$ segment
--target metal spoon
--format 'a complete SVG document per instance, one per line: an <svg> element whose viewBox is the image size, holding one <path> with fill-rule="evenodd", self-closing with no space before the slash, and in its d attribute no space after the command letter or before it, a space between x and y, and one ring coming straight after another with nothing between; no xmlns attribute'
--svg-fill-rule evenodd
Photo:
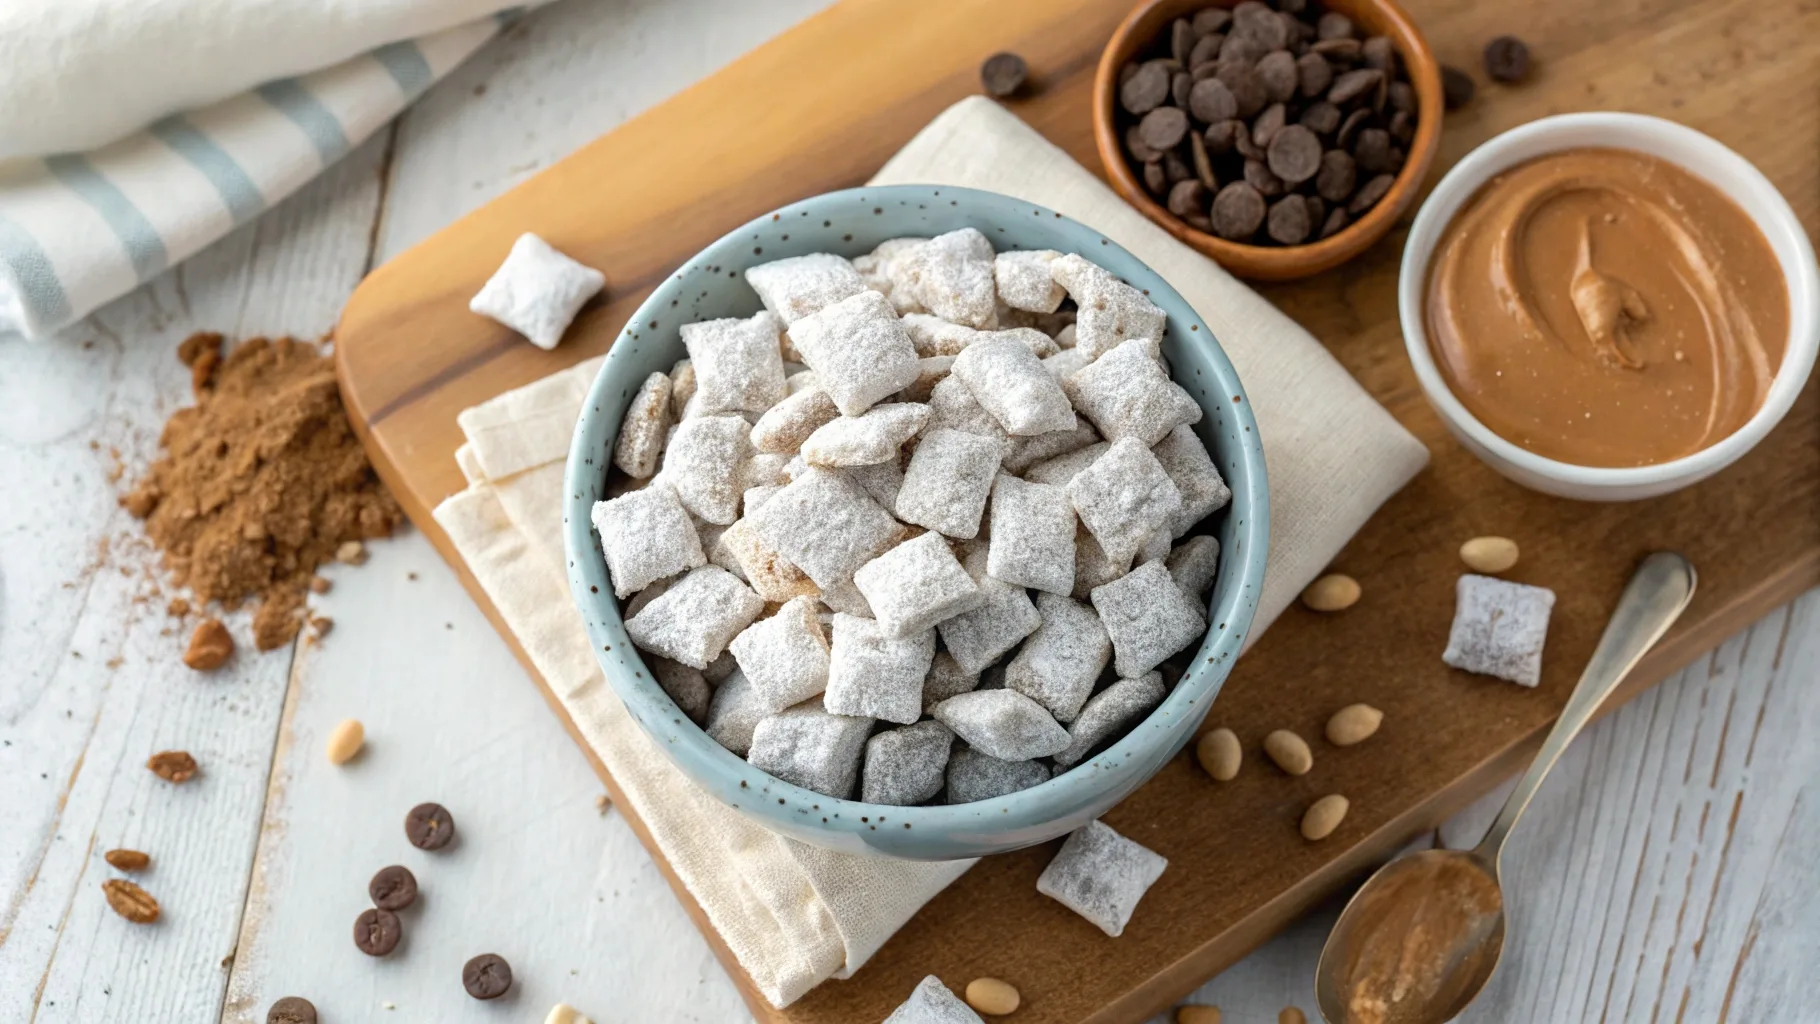
<svg viewBox="0 0 1820 1024"><path fill-rule="evenodd" d="M1471 851L1429 850L1400 858L1380 869L1355 894L1336 923L1319 960L1316 977L1317 1004L1328 1024L1435 1024L1455 1018L1479 994L1498 964L1506 928L1500 881L1500 855L1507 836L1562 753L1648 649L1665 633L1690 601L1697 581L1693 566L1677 553L1659 552L1645 558L1629 582L1586 669L1546 741L1481 842Z"/></svg>

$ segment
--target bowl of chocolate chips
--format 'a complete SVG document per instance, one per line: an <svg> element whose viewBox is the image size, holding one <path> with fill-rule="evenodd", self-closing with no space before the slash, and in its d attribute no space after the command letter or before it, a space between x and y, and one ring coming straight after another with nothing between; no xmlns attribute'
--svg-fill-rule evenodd
<svg viewBox="0 0 1820 1024"><path fill-rule="evenodd" d="M1137 7L1115 31L1099 63L1093 92L1096 144L1111 184L1123 197L1179 239L1242 277L1280 281L1311 275L1349 260L1382 237L1414 200L1438 145L1444 97L1439 64L1412 20L1393 0L1280 0L1209 4L1207 0L1151 0Z"/></svg>

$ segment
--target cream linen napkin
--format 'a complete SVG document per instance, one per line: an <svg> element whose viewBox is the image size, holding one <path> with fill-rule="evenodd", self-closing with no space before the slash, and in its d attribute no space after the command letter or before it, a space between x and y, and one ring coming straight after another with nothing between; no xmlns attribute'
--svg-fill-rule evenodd
<svg viewBox="0 0 1820 1024"><path fill-rule="evenodd" d="M761 992L776 1005L786 1005L823 980L856 970L923 904L972 863L920 864L834 854L778 837L701 793L655 749L619 702L599 671L567 591L560 531L561 478L571 428L598 365L598 358L469 410L459 420L469 442L457 455L471 487L441 504L435 515L506 622L651 832L668 861ZM1270 564L1252 636L1259 634L1379 506L1424 465L1427 452L1366 394L1311 336L1249 289L1142 218L1069 157L1000 107L977 97L955 105L928 126L878 174L875 183L937 183L991 189L1051 207L1105 232L1169 280L1212 328L1244 379L1267 451L1273 508Z"/></svg>

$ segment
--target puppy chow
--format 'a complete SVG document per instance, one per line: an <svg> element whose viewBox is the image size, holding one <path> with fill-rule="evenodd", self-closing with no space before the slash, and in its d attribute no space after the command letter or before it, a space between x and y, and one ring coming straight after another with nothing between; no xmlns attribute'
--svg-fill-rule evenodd
<svg viewBox="0 0 1820 1024"><path fill-rule="evenodd" d="M697 376L693 409L698 415L731 412L763 413L786 396L785 378L779 344L780 322L775 314L764 310L746 319L726 318L681 325L680 333Z"/></svg>
<svg viewBox="0 0 1820 1024"><path fill-rule="evenodd" d="M872 723L871 719L830 713L817 702L808 702L762 719L755 727L746 760L755 767L786 782L831 797L846 799L853 795Z"/></svg>
<svg viewBox="0 0 1820 1024"><path fill-rule="evenodd" d="M947 800L948 804L961 804L991 799L1030 788L1051 778L1050 769L1040 761L1032 760L1005 761L964 745L952 753L946 772Z"/></svg>
<svg viewBox="0 0 1820 1024"><path fill-rule="evenodd" d="M1168 860L1096 820L1071 833L1057 854L1038 878L1037 891L1063 904L1112 937L1120 936L1142 898L1167 867Z"/></svg>
<svg viewBox="0 0 1820 1024"><path fill-rule="evenodd" d="M622 599L644 589L657 580L703 565L707 560L697 532L675 491L661 480L594 505L590 516L600 537L616 595Z"/></svg>
<svg viewBox="0 0 1820 1024"><path fill-rule="evenodd" d="M1092 591L1096 588L1124 576L1132 566L1132 559L1115 562L1109 559L1100 545L1090 532L1083 529L1076 533L1075 581L1071 596L1078 600L1088 600Z"/></svg>
<svg viewBox="0 0 1820 1024"><path fill-rule="evenodd" d="M1067 732L1042 705L1022 694L1009 689L980 689L952 697L935 706L934 717L948 726L972 747L1001 760L1016 761L1050 756L1066 748L1069 742Z"/></svg>
<svg viewBox="0 0 1820 1024"><path fill-rule="evenodd" d="M1151 534L1164 528L1181 506L1181 496L1158 460L1139 440L1128 437L1115 441L1107 451L1068 482L1067 491L1082 524L1093 534L1111 562L1130 562ZM1166 553L1168 538L1163 537L1163 549Z"/></svg>
<svg viewBox="0 0 1820 1024"><path fill-rule="evenodd" d="M938 632L947 651L964 671L977 674L1002 657L1040 626L1042 618L1023 587L987 575L988 551L975 550L963 565L979 587L983 600L976 608L947 619L938 624Z"/></svg>
<svg viewBox="0 0 1820 1024"><path fill-rule="evenodd" d="M904 480L904 471L901 466L903 459L899 457L872 465L851 467L843 471L846 476L858 483L863 490L886 511L896 515L896 505Z"/></svg>
<svg viewBox="0 0 1820 1024"><path fill-rule="evenodd" d="M866 619L873 619L872 609L853 581L848 579L823 590L820 598L824 606L834 613L842 613Z"/></svg>
<svg viewBox="0 0 1820 1024"><path fill-rule="evenodd" d="M699 725L705 720L713 692L702 671L667 659L654 657L646 661L658 685L672 699L687 718Z"/></svg>
<svg viewBox="0 0 1820 1024"><path fill-rule="evenodd" d="M1112 645L1105 628L1093 609L1068 597L1039 592L1035 601L1043 622L1006 667L1005 686L1038 702L1061 723L1074 722L1112 655Z"/></svg>
<svg viewBox="0 0 1820 1024"><path fill-rule="evenodd" d="M1140 291L1078 255L1068 254L1053 261L1049 265L1053 279L1065 288L1078 306L1075 324L1076 347L1084 349L1092 360L1096 360L1127 340L1144 338L1160 340L1163 335L1167 315Z"/></svg>
<svg viewBox="0 0 1820 1024"><path fill-rule="evenodd" d="M902 322L919 357L954 356L974 342L987 335L978 329L954 323L929 314L907 313L902 316Z"/></svg>
<svg viewBox="0 0 1820 1024"><path fill-rule="evenodd" d="M943 985L938 977L930 974L920 982L906 1001L900 1004L882 1024L983 1024L982 1019L964 1002Z"/></svg>
<svg viewBox="0 0 1820 1024"><path fill-rule="evenodd" d="M657 471L670 424L671 380L662 372L653 372L632 399L621 425L615 448L614 462L626 475L639 479L649 478Z"/></svg>
<svg viewBox="0 0 1820 1024"><path fill-rule="evenodd" d="M945 539L937 533L927 533L902 543L862 566L854 575L854 583L867 600L884 635L897 639L924 631L947 619L980 606L986 597L954 555Z"/></svg>
<svg viewBox="0 0 1820 1024"><path fill-rule="evenodd" d="M709 563L719 566L732 574L742 582L750 585L750 581L732 548L724 543L725 533L733 527L725 527L703 521L695 523L702 548Z"/></svg>
<svg viewBox="0 0 1820 1024"><path fill-rule="evenodd" d="M757 723L775 712L739 670L735 669L716 686L709 703L704 729L713 740L736 755L744 758L749 751Z"/></svg>
<svg viewBox="0 0 1820 1024"><path fill-rule="evenodd" d="M900 272L894 284L909 283L918 302L936 316L966 326L982 329L995 327L996 291L994 269L995 256L990 243L976 228L963 228L933 238L906 251L900 258Z"/></svg>
<svg viewBox="0 0 1820 1024"><path fill-rule="evenodd" d="M1122 732L1160 705L1166 694L1160 673L1152 671L1137 679L1122 679L1091 697L1069 727L1070 746L1054 756L1055 765L1070 768L1084 759L1105 741Z"/></svg>
<svg viewBox="0 0 1820 1024"><path fill-rule="evenodd" d="M942 788L953 735L947 727L936 721L927 721L881 732L867 740L860 798L863 802L906 806L920 804L932 799Z"/></svg>
<svg viewBox="0 0 1820 1024"><path fill-rule="evenodd" d="M831 652L817 615L819 603L812 597L797 597L786 603L773 616L752 623L732 641L729 647L745 676L773 710L781 710L821 693L827 686Z"/></svg>
<svg viewBox="0 0 1820 1024"><path fill-rule="evenodd" d="M1489 675L1532 688L1539 684L1544 644L1555 595L1552 590L1474 574L1464 574L1456 583L1456 610L1443 660L1448 665L1473 673Z"/></svg>
<svg viewBox="0 0 1820 1024"><path fill-rule="evenodd" d="M718 686L736 672L738 668L737 661L730 653L723 651L721 655L709 664L702 672L705 679L711 686Z"/></svg>
<svg viewBox="0 0 1820 1024"><path fill-rule="evenodd" d="M697 516L719 525L729 525L738 518L745 484L742 476L743 464L751 453L748 437L750 427L742 417L732 415L691 417L678 425L668 444L662 475L675 490L684 507Z"/></svg>
<svg viewBox="0 0 1820 1024"><path fill-rule="evenodd" d="M1021 475L1030 482L1066 487L1080 471L1085 469L1110 449L1111 443L1107 441L1097 441L1077 450L1032 464Z"/></svg>
<svg viewBox="0 0 1820 1024"><path fill-rule="evenodd" d="M1178 426L1199 422L1203 412L1180 385L1174 384L1142 340L1125 343L1062 381L1061 386L1077 411L1090 420L1107 440L1115 441L1129 437L1138 439L1146 447L1154 446Z"/></svg>
<svg viewBox="0 0 1820 1024"><path fill-rule="evenodd" d="M816 372L819 383L844 415L855 416L914 382L918 374L917 352L887 299L878 293L866 289L793 323L790 333L807 364Z"/></svg>
<svg viewBox="0 0 1820 1024"><path fill-rule="evenodd" d="M1077 328L1075 322L1071 321L1061 327L1053 336L1059 348L1065 350L1077 348ZM1088 358L1085 362L1090 362L1092 358Z"/></svg>
<svg viewBox="0 0 1820 1024"><path fill-rule="evenodd" d="M1157 529L1147 536L1140 546L1133 563L1139 565L1153 561L1166 560L1172 549L1171 536L1167 525Z"/></svg>
<svg viewBox="0 0 1820 1024"><path fill-rule="evenodd" d="M696 390L696 382L695 371L691 360L684 358L676 363L670 372L672 391L672 421L679 421L683 419L689 403L693 398Z"/></svg>
<svg viewBox="0 0 1820 1024"><path fill-rule="evenodd" d="M1218 540L1212 536L1199 535L1189 538L1176 545L1166 561L1166 567L1179 587L1192 597L1200 598L1210 589L1217 573L1219 550Z"/></svg>
<svg viewBox="0 0 1820 1024"><path fill-rule="evenodd" d="M912 725L922 716L922 683L931 665L936 643L934 630L928 629L901 638L888 637L875 620L837 612L834 619L832 652L824 703L834 713Z"/></svg>
<svg viewBox="0 0 1820 1024"><path fill-rule="evenodd" d="M704 565L693 570L625 622L626 631L637 647L697 669L704 669L724 651L729 643L762 612L765 601L731 574L716 566Z"/></svg>
<svg viewBox="0 0 1820 1024"><path fill-rule="evenodd" d="M852 263L870 289L881 293L891 300L895 309L902 314L926 311L909 287L897 287L897 282L903 278L903 258L929 239L918 237L904 237L883 241L869 254L854 259Z"/></svg>
<svg viewBox="0 0 1820 1024"><path fill-rule="evenodd" d="M808 465L828 468L864 466L896 461L901 447L927 425L931 415L928 405L908 403L886 403L874 406L860 416L840 416L815 431L802 445L801 454Z"/></svg>
<svg viewBox="0 0 1820 1024"><path fill-rule="evenodd" d="M918 358L919 371L917 378L897 396L900 401L927 404L935 386L950 375L953 360L953 356L932 356Z"/></svg>
<svg viewBox="0 0 1820 1024"><path fill-rule="evenodd" d="M779 260L749 268L745 273L746 279L768 311L789 325L865 289L866 284L854 266L844 258L833 254L819 253Z"/></svg>
<svg viewBox="0 0 1820 1024"><path fill-rule="evenodd" d="M1028 347L1014 340L992 338L971 345L957 355L951 374L964 383L977 401L1009 435L1028 435L1074 429L1073 410L1060 384L1044 370L1039 359Z"/></svg>
<svg viewBox="0 0 1820 1024"><path fill-rule="evenodd" d="M1015 474L1023 472L1033 465L1078 450L1098 442L1100 438L1089 422L1075 415L1071 429L1011 438L1002 464L1005 470Z"/></svg>
<svg viewBox="0 0 1820 1024"><path fill-rule="evenodd" d="M746 582L763 600L773 603L783 603L802 596L819 596L820 590L801 568L793 564L760 537L748 517L736 522L721 533L717 545L739 564Z"/></svg>
<svg viewBox="0 0 1820 1024"><path fill-rule="evenodd" d="M488 317L516 331L544 350L554 350L580 308L604 286L604 274L559 252L535 234L525 233L516 240L504 262L468 304L471 311Z"/></svg>
<svg viewBox="0 0 1820 1024"><path fill-rule="evenodd" d="M1066 296L1065 290L1052 276L1049 265L1062 254L1053 250L1015 250L997 254L994 267L995 281L999 297L1012 308L1037 313L1054 313Z"/></svg>
<svg viewBox="0 0 1820 1024"><path fill-rule="evenodd" d="M911 455L895 505L895 513L904 521L959 539L975 538L1002 457L1003 444L999 439L943 427L927 430Z"/></svg>
<svg viewBox="0 0 1820 1024"><path fill-rule="evenodd" d="M904 528L877 504L858 484L839 472L809 468L769 499L749 520L758 537L784 558L807 574L824 592L851 580L856 570L900 541Z"/></svg>
<svg viewBox="0 0 1820 1024"><path fill-rule="evenodd" d="M926 714L932 711L934 705L947 698L976 689L980 685L981 675L977 672L970 673L963 669L953 655L947 651L938 651L934 656L923 682L923 709Z"/></svg>
<svg viewBox="0 0 1820 1024"><path fill-rule="evenodd" d="M1178 587L1162 562L1152 562L1136 568L1119 579L1092 590L1091 600L1113 644L1115 669L1121 678L1139 678L1175 653L1196 644L1205 634L1206 623L1200 604Z"/></svg>
<svg viewBox="0 0 1820 1024"><path fill-rule="evenodd" d="M782 484L747 488L743 493L742 500L743 515L749 515L758 509L771 497L782 489Z"/></svg>
<svg viewBox="0 0 1820 1024"><path fill-rule="evenodd" d="M1182 504L1168 524L1171 538L1180 538L1207 516L1230 503L1231 492L1218 471L1204 445L1190 427L1179 424L1151 449L1182 497Z"/></svg>
<svg viewBox="0 0 1820 1024"><path fill-rule="evenodd" d="M983 332L983 337L995 340L1011 340L1022 344L1032 352L1039 360L1057 354L1060 350L1052 338L1038 329L1030 327L1012 327L990 332Z"/></svg>
<svg viewBox="0 0 1820 1024"><path fill-rule="evenodd" d="M1065 595L1072 592L1075 579L1076 515L1067 493L1062 487L1032 483L1001 472L993 485L988 571L994 578L1019 586Z"/></svg>
<svg viewBox="0 0 1820 1024"><path fill-rule="evenodd" d="M942 427L982 436L1004 439L1007 435L996 419L977 402L968 386L951 374L937 383L931 390L928 402L932 412L930 428Z"/></svg>
<svg viewBox="0 0 1820 1024"><path fill-rule="evenodd" d="M803 444L816 430L838 418L841 413L832 398L818 387L812 385L788 395L764 413L750 431L750 442L758 452L792 455L798 452Z"/></svg>

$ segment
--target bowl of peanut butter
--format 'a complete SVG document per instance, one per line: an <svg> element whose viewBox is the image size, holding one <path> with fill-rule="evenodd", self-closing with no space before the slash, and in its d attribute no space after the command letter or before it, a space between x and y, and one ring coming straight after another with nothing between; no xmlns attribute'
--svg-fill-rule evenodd
<svg viewBox="0 0 1820 1024"><path fill-rule="evenodd" d="M1509 479L1546 493L1587 500L1634 500L1667 493L1706 478L1742 456L1780 421L1804 386L1820 346L1820 272L1803 226L1775 186L1745 158L1699 131L1660 118L1624 113L1583 113L1546 117L1495 137L1462 159L1433 190L1411 229L1401 264L1399 309L1406 346L1427 399L1461 443Z"/></svg>

